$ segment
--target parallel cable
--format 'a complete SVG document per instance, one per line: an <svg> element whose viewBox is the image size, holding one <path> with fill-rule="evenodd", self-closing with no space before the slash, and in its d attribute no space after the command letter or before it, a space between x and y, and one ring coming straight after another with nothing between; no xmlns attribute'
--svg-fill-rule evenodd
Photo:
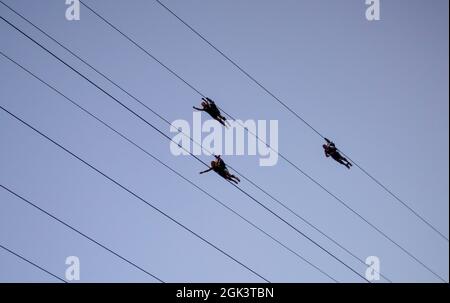
<svg viewBox="0 0 450 303"><path fill-rule="evenodd" d="M346 154L341 150L339 149L340 152L349 160L371 179L393 197L400 203L404 205L408 210L432 229L438 234L445 240L448 242L449 238L447 237L442 233L415 210L403 200L399 198L399 196L393 192L377 179L365 169Z"/></svg>
<svg viewBox="0 0 450 303"><path fill-rule="evenodd" d="M30 260L11 250L1 244L0 243L0 248L1 248L6 251L13 255L30 264L35 267L51 276L64 283L68 283L67 282L56 275L47 270L41 266L38 265Z"/></svg>
<svg viewBox="0 0 450 303"><path fill-rule="evenodd" d="M335 195L333 194L322 185L307 174L291 161L286 158L282 156L282 158L286 160L300 172L317 185L323 189L334 198L352 212L368 224L384 237L396 246L413 259L436 277L442 281L446 282L440 275L435 272L429 267L391 238L357 212L354 210ZM157 62L183 82L190 87L200 95L206 97L199 90L194 87L166 65L158 59L152 55L146 50L136 42L125 34L99 14L96 12L82 1L80 1L83 5L114 29Z"/></svg>
<svg viewBox="0 0 450 303"><path fill-rule="evenodd" d="M0 54L15 64L36 79L67 100L76 107L112 131L156 161L169 170L206 195L228 210L233 213L252 226L298 257L302 260L316 269L335 282L339 282L324 271L277 239L249 220L202 188L174 169L144 148L139 145L117 130L77 103L54 87L43 80L14 60L9 57L0 51Z"/></svg>
<svg viewBox="0 0 450 303"><path fill-rule="evenodd" d="M298 229L293 225L283 218L277 214L258 200L235 184L234 184L230 182L230 184L231 184L241 192L265 209L293 229L313 243L328 254L329 255L352 271L357 275L363 279L365 281L371 283L368 279L348 265L338 258L333 254L314 240Z"/></svg>
<svg viewBox="0 0 450 303"><path fill-rule="evenodd" d="M94 239L72 226L45 210L29 200L18 194L9 188L1 184L0 183L0 187L2 188L11 194L25 202L36 209L70 229L85 238L114 255L141 271L162 283L164 283L164 281L155 275L149 272L133 262L122 256L111 249L100 243Z"/></svg>
<svg viewBox="0 0 450 303"><path fill-rule="evenodd" d="M100 75L105 79L130 97L155 115L171 127L171 124L169 120L158 113L139 99L96 68L53 37L12 8L6 5L8 8L29 24L68 52ZM364 261L342 245L322 231L313 224L286 205L273 195L269 193L260 186L244 175L239 171L230 165L226 165L236 172L240 176L252 185L281 206L318 232L346 252L365 266L368 266ZM209 155L213 155L213 153L203 147L203 145L194 140L194 139L181 130L181 134L190 140L194 144L198 146ZM2 54L8 59L17 65L52 89L56 90L50 86L38 77L10 58ZM380 273L381 276L389 282L393 282L388 278ZM56 91L64 97L67 98L58 91Z"/></svg>
<svg viewBox="0 0 450 303"><path fill-rule="evenodd" d="M48 53L60 62L67 66L70 69L76 73L97 88L108 96L113 100L133 114L156 131L166 138L172 141L172 139L156 127L123 103L95 83L56 55L34 39L18 28L13 24L4 18L5 17L0 16L2 20L15 29L30 40ZM326 251L328 253L335 259L337 260L366 281L368 280L344 262L338 258L334 255ZM192 157L194 157L198 161L202 163L206 166L209 167L206 163L196 156L189 151L188 151ZM256 201L258 200L252 199ZM301 235L305 235L301 233Z"/></svg>
<svg viewBox="0 0 450 303"><path fill-rule="evenodd" d="M183 24L218 53L222 56L239 70L253 82L291 113L308 127L315 133L323 139L326 138L321 133L284 102L278 97L258 81L241 66L212 43L200 33L159 0L155 0L157 3ZM408 203L401 199L386 186L382 182L377 179L364 168L341 151L343 155L347 157L352 162L365 174L379 186L396 200L409 210L414 215L448 242L448 238L421 215L411 207Z"/></svg>
<svg viewBox="0 0 450 303"><path fill-rule="evenodd" d="M270 283L270 281L265 278L261 275L214 244L184 225L149 202L137 194L120 183L97 168L74 153L69 150L34 127L0 105L0 109L1 109L12 117L43 137L58 147L90 168L110 181L134 197L150 207L171 221L184 229L213 248L229 258L249 271L266 282Z"/></svg>

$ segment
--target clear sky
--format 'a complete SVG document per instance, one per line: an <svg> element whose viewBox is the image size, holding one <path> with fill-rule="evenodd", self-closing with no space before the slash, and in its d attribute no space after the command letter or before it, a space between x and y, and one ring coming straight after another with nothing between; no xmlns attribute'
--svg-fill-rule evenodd
<svg viewBox="0 0 450 303"><path fill-rule="evenodd" d="M339 147L401 197L448 238L449 222L449 121L448 0L411 0L381 1L381 21L368 22L365 17L365 0L202 1L164 0L165 4L241 65ZM0 183L167 282L258 282L262 280L178 226L0 110ZM357 169L348 170L323 155L321 139L154 1L137 0L129 1L85 0L96 10L239 120L279 120L279 151L443 278L449 280L449 244ZM330 282L330 279L171 172L0 55L0 104L272 282ZM362 279L214 174L198 175L205 168L192 157L173 157L167 140L16 31L0 20L0 50L33 72L197 184L339 281L359 283ZM70 22L65 19L65 0L25 1L2 0L93 65L169 120L192 119L192 106L201 103L197 94L81 6L81 20ZM256 156L226 156L225 160L360 258L379 256L382 273L395 282L436 282L440 280L281 159L275 167L260 167ZM81 282L154 282L155 280L8 193L0 189L0 243L64 279L66 256L78 256L81 263ZM0 4L1 14L170 136L167 125ZM363 275L366 267L243 180L238 185ZM51 282L54 278L0 249L0 282Z"/></svg>

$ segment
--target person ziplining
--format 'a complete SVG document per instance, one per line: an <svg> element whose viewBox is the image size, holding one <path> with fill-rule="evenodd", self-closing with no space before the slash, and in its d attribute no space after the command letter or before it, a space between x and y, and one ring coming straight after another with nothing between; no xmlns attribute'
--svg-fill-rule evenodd
<svg viewBox="0 0 450 303"><path fill-rule="evenodd" d="M227 127L226 123L227 123L226 117L222 116L220 111L214 101L207 97L206 98L202 98L202 103L201 101L202 108L198 108L194 106L192 107L196 110L200 111L204 111L207 113L214 119L220 123L224 126Z"/></svg>
<svg viewBox="0 0 450 303"><path fill-rule="evenodd" d="M324 152L326 157L330 157L331 156L334 160L350 169L352 165L352 163L346 159L346 158L341 155L333 142L326 138L324 138L327 143L323 145Z"/></svg>
<svg viewBox="0 0 450 303"><path fill-rule="evenodd" d="M218 174L225 179L233 182L237 185L240 181L240 179L234 175L231 174L228 170L224 161L222 160L220 155L216 156L216 155L213 156L217 159L213 161L211 161L210 168L204 171L200 172L200 174L203 174L208 172L212 170Z"/></svg>

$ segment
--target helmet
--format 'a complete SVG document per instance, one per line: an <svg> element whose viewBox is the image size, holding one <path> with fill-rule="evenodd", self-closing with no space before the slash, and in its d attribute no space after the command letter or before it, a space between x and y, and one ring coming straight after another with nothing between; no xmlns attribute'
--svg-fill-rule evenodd
<svg viewBox="0 0 450 303"><path fill-rule="evenodd" d="M216 161L211 161L211 167L215 167L216 165Z"/></svg>
<svg viewBox="0 0 450 303"><path fill-rule="evenodd" d="M325 144L323 144L323 148L326 149L327 147L327 145Z"/></svg>

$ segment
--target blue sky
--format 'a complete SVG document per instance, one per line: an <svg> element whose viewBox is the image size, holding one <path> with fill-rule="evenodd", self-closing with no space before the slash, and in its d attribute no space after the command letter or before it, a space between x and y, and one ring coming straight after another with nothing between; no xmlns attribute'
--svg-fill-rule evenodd
<svg viewBox="0 0 450 303"><path fill-rule="evenodd" d="M449 218L448 37L448 0L381 1L381 21L367 22L364 1L293 1L198 1L166 0L167 5L241 65L327 137L331 138L350 156L390 188L448 237ZM168 282L256 282L260 279L33 132L2 111L0 115L0 183ZM448 243L355 168L349 171L323 156L321 139L155 2L139 0L127 1L85 0L95 9L238 119L279 120L279 150L448 282ZM331 280L147 156L1 56L0 104L257 272L273 282L330 282ZM197 174L205 168L191 157L173 157L167 140L2 21L0 29L2 51L197 184L339 281L360 283L361 279L217 176ZM192 106L200 103L198 95L82 7L80 21L68 22L65 18L65 0L42 1L4 1L169 120L192 119ZM382 273L395 282L440 282L436 277L282 160L275 167L260 167L256 156L227 156L225 160L363 260L368 256L379 256ZM66 256L78 256L81 263L81 282L155 282L150 277L34 209L4 190L0 190L0 243L64 278ZM170 136L167 125L0 4L1 14ZM243 180L239 186L364 275L364 266ZM0 251L0 282L49 282L55 279L4 251Z"/></svg>

